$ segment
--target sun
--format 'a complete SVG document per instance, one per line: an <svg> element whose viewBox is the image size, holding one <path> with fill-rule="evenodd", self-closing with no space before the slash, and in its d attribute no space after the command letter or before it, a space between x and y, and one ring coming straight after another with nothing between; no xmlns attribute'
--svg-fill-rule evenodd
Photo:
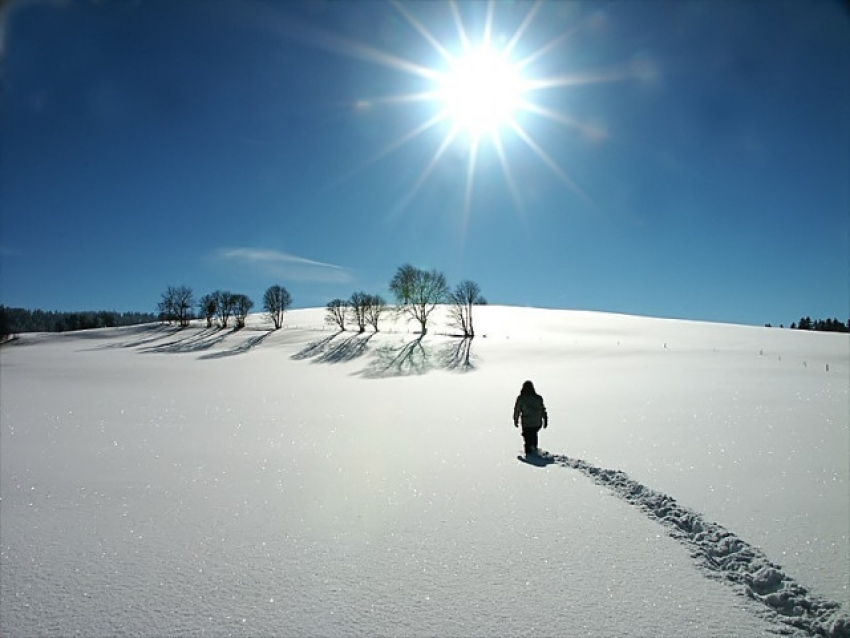
<svg viewBox="0 0 850 638"><path fill-rule="evenodd" d="M417 78L416 91L392 93L374 97L359 97L352 102L353 110L364 116L380 107L417 106L410 112L427 113L422 120L361 164L339 182L344 182L360 171L417 139L433 149L431 156L391 213L393 217L409 205L452 147L467 152L463 206L460 210L464 230L473 208L474 186L480 165L493 166L492 162L479 162L486 152L494 154L518 213L522 213L524 207L518 182L512 169L511 157L525 147L578 198L586 204L592 203L581 187L546 149L552 142L535 131L538 119L546 120L567 128L592 143L602 143L609 137L604 127L582 121L569 113L551 107L541 93L556 90L575 90L579 85L628 79L628 67L567 73L563 68L563 57L554 55L560 46L574 37L579 30L597 23L592 17L577 22L540 43L529 43L535 34L534 24L545 2L540 0L530 3L519 24L501 25L497 19L496 0L462 5L471 12L484 11L481 31L472 35L466 25L458 2L451 0L437 6L448 7L447 24L454 23L457 39L445 30L433 31L415 14L412 4L391 0L392 5L411 28L430 44L437 57L406 58L363 42L358 42L327 34L317 37L317 43L334 51L393 69Z"/></svg>
<svg viewBox="0 0 850 638"><path fill-rule="evenodd" d="M496 134L504 126L510 125L523 102L524 86L519 67L511 63L504 52L495 51L489 45L483 45L451 60L449 70L438 82L438 99L442 102L445 116L457 126L471 133L475 139L484 134Z"/></svg>

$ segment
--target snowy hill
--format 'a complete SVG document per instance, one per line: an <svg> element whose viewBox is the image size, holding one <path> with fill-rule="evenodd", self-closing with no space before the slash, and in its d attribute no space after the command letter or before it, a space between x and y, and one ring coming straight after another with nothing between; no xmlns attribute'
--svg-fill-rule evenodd
<svg viewBox="0 0 850 638"><path fill-rule="evenodd" d="M379 334L337 333L324 324L324 309L292 310L276 333L257 314L242 331L152 325L57 335L27 335L0 350L0 631L3 635L376 635L693 636L850 635L850 336L569 311L488 306L475 309L475 339L454 338L444 315L437 316L422 340L405 321L385 321ZM547 403L551 426L540 434L546 457L520 461L521 440L510 419L514 399L523 380L531 378Z"/></svg>

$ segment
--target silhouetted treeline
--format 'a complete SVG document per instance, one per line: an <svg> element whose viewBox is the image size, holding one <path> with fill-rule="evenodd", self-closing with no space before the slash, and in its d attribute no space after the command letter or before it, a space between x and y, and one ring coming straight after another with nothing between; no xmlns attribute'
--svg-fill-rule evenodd
<svg viewBox="0 0 850 638"><path fill-rule="evenodd" d="M837 319L813 320L807 316L802 318L798 322L792 323L790 327L793 329L829 332L850 332L850 319L846 325Z"/></svg>
<svg viewBox="0 0 850 638"><path fill-rule="evenodd" d="M156 315L151 313L131 312L99 311L66 312L56 311L30 310L19 308L10 308L0 305L0 335L12 335L27 332L61 332L97 328L103 328L133 325L156 321Z"/></svg>

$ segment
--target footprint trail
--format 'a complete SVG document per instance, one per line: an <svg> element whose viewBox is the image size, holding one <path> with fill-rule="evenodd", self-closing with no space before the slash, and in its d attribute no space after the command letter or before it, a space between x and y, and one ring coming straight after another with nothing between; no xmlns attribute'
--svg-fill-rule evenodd
<svg viewBox="0 0 850 638"><path fill-rule="evenodd" d="M585 461L567 456L542 452L536 465L555 464L582 472L596 483L609 489L618 497L637 507L649 517L663 525L671 536L690 548L692 556L706 575L729 583L741 594L765 606L767 614L785 625L806 635L833 638L850 638L850 616L841 613L839 603L820 598L785 573L781 567L772 562L757 548L749 544L719 524L706 520L699 514L677 503L673 497L650 488L632 479L622 471L599 468Z"/></svg>

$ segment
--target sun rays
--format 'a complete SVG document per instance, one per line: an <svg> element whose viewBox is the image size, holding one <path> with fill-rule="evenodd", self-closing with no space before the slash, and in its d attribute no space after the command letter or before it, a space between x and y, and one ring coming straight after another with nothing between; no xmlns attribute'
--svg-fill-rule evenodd
<svg viewBox="0 0 850 638"><path fill-rule="evenodd" d="M454 35L438 37L416 13L417 6L393 0L392 6L407 25L436 53L436 60L409 59L366 44L324 34L322 43L346 55L399 71L426 85L421 90L376 96L358 96L352 101L358 114L385 108L426 107L415 111L425 113L420 121L378 150L347 178L415 142L432 147L427 160L394 209L395 214L407 209L451 148L465 155L464 181L461 218L465 227L469 221L475 199L475 184L480 162L485 153L492 153L499 165L502 178L516 209L523 212L523 199L510 159L516 145L526 148L540 163L541 169L558 179L575 196L587 204L590 198L547 148L545 135L536 136L533 120L542 120L575 132L578 137L598 143L607 137L606 130L547 104L542 94L558 89L570 90L579 85L620 80L630 76L629 70L591 70L579 74L565 72L563 59L553 55L580 30L586 22L576 21L565 30L539 42L535 42L535 29L544 1L536 0L513 25L501 24L497 3L492 0L471 7L484 9L483 22L476 31L468 28L457 2L449 0L445 18L452 22ZM546 74L535 73L541 66L550 69Z"/></svg>

